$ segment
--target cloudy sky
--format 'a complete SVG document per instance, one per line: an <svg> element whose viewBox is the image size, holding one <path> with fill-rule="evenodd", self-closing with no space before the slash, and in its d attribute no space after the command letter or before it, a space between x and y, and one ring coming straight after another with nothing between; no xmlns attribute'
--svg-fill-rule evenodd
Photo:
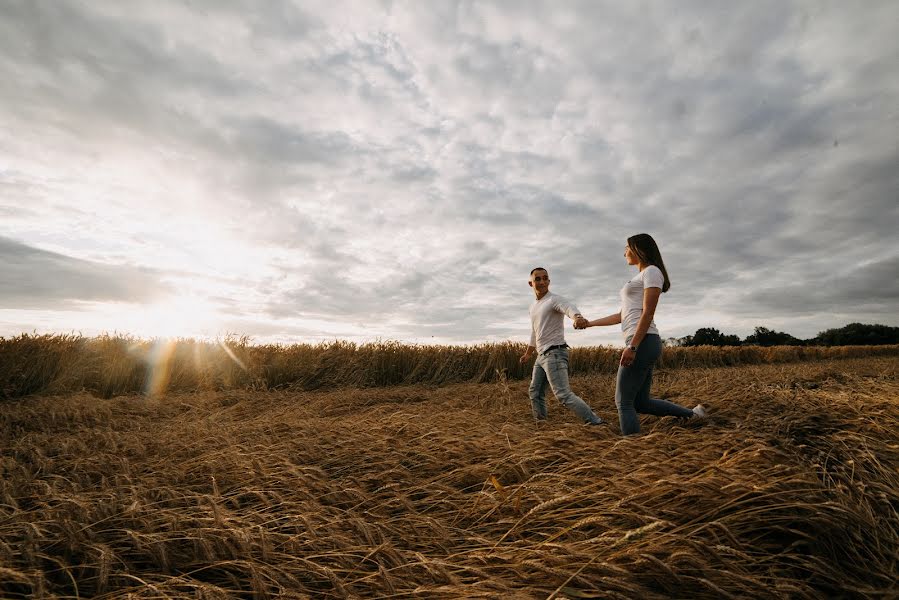
<svg viewBox="0 0 899 600"><path fill-rule="evenodd" d="M665 337L685 335L707 325L744 337L760 324L804 338L855 321L899 326L899 2L512 2L116 1L8 0L0 3L0 297L0 337L26 332L125 332L142 336L248 334L257 342L394 339L413 342L468 343L528 339L529 269L548 266L554 291L573 299L591 319L617 311L617 291L633 272L621 256L627 236L648 231L658 241L672 279L655 318ZM573 346L620 342L615 327L568 333Z"/></svg>

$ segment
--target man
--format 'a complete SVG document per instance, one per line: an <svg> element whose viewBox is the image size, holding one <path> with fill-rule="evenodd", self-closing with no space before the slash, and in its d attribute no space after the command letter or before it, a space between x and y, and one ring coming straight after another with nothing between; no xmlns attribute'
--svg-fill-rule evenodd
<svg viewBox="0 0 899 600"><path fill-rule="evenodd" d="M529 392L534 418L538 421L546 420L547 413L545 394L547 382L560 402L571 410L587 424L597 425L603 422L582 399L570 390L568 368L569 350L564 338L564 315L570 316L579 328L585 327L587 321L580 313L575 305L563 297L549 292L550 280L546 269L538 267L531 271L529 283L535 294L536 300L529 310L532 326L530 342L525 354L520 357L520 363L525 364L536 351L537 357L534 366Z"/></svg>

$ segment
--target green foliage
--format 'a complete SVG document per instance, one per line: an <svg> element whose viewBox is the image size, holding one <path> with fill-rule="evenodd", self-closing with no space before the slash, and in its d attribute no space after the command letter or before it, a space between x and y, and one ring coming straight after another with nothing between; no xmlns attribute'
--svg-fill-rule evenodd
<svg viewBox="0 0 899 600"><path fill-rule="evenodd" d="M723 334L715 328L700 328L692 335L686 336L680 340L682 346L699 346L703 345L718 346L739 346L741 343L739 337L735 335L729 335Z"/></svg>
<svg viewBox="0 0 899 600"><path fill-rule="evenodd" d="M744 344L764 346L780 346L784 345L791 346L800 346L805 345L805 342L787 333L774 331L760 326L755 328L754 333L746 337L744 341Z"/></svg>
<svg viewBox="0 0 899 600"><path fill-rule="evenodd" d="M807 345L824 346L870 346L899 344L899 328L876 324L852 323L841 328L829 329L820 333L816 337L809 340L801 340L787 333L775 331L762 326L756 327L753 334L749 335L741 342L738 336L722 334L718 329L710 327L698 329L695 334L676 339L676 345L688 347L703 346L737 346L743 344L769 347L774 346L803 346Z"/></svg>
<svg viewBox="0 0 899 600"><path fill-rule="evenodd" d="M820 333L809 342L813 344L830 346L841 345L872 345L899 344L899 327L893 327L877 324L871 325L859 323L852 323L840 328L829 329Z"/></svg>

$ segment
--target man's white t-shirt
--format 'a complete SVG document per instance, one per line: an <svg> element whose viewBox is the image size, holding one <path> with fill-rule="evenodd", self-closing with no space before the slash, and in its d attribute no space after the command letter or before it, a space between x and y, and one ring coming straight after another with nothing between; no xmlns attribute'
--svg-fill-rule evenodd
<svg viewBox="0 0 899 600"><path fill-rule="evenodd" d="M530 345L537 348L538 353L542 353L547 348L551 346L565 344L564 333L564 316L566 315L573 319L580 312L576 306L564 297L548 292L541 299L537 300L530 306L529 310L532 326Z"/></svg>
<svg viewBox="0 0 899 600"><path fill-rule="evenodd" d="M664 276L658 267L651 265L641 271L624 285L620 291L621 305L621 326L625 339L634 335L643 311L644 288L662 288L664 283ZM653 320L648 327L647 334L660 334Z"/></svg>

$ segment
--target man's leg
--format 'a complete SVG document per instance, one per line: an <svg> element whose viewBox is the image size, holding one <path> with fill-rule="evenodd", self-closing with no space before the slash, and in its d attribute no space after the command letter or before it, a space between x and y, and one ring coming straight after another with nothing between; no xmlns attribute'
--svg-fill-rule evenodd
<svg viewBox="0 0 899 600"><path fill-rule="evenodd" d="M549 382L554 394L562 404L571 410L586 423L595 424L603 422L583 400L571 391L570 387L568 369L568 348L562 348L548 352L545 356L545 369Z"/></svg>
<svg viewBox="0 0 899 600"><path fill-rule="evenodd" d="M538 354L533 367L532 378L529 389L529 396L531 401L532 411L535 420L540 421L546 420L547 415L547 409L545 399L545 391L547 383L547 378L546 373L541 363L541 356Z"/></svg>

